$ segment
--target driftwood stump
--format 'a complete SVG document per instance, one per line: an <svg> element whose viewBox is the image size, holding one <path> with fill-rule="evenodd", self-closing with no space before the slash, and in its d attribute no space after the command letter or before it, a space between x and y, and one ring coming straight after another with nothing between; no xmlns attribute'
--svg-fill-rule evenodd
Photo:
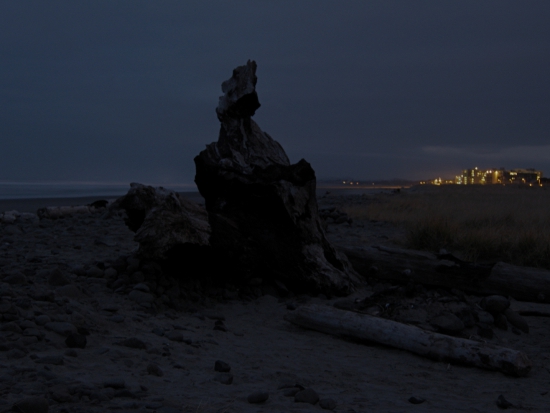
<svg viewBox="0 0 550 413"><path fill-rule="evenodd" d="M267 281L276 280L284 283L290 289L300 292L323 292L330 295L350 293L360 280L344 255L338 253L326 238L318 213L315 172L305 160L291 164L282 146L261 129L251 118L260 105L256 91L256 62L248 61L246 65L236 68L231 78L222 84L223 95L220 99L216 112L221 125L218 141L210 144L195 158L196 170L195 181L201 194L205 198L211 230L210 245L235 265L235 274L243 280L258 277Z"/></svg>

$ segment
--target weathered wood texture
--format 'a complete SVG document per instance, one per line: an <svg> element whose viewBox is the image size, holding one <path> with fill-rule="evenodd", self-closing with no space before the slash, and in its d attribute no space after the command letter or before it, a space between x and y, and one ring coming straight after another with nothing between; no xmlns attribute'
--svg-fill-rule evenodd
<svg viewBox="0 0 550 413"><path fill-rule="evenodd" d="M550 271L540 269L516 266L500 262L493 265L476 265L454 259L450 256L438 256L429 252L375 246L369 247L353 247L341 245L337 245L338 249L346 255L357 272L366 277L374 276L380 279L402 282L418 282L426 285L459 289L476 294L494 294L510 296L518 300L537 302L550 302Z"/></svg>
<svg viewBox="0 0 550 413"><path fill-rule="evenodd" d="M277 280L296 292L322 292L328 295L338 294L343 295L351 293L361 281L345 257L336 251L326 238L318 212L315 172L309 163L303 159L292 165L282 146L255 123L252 117L260 106L256 88L256 62L248 61L245 65L235 68L231 78L221 84L224 95L220 98L216 113L221 124L218 140L210 144L194 159L196 167L195 183L204 199L211 229L210 246L233 263L234 271L244 282L260 276L266 282Z"/></svg>
<svg viewBox="0 0 550 413"><path fill-rule="evenodd" d="M127 214L126 223L129 228L136 233L134 240L140 244L138 253L141 257L156 261L164 261L175 255L177 259L184 261L189 260L188 254L179 254L179 250L184 246L206 247L209 243L210 229L207 219L207 214L203 207L188 200L178 193L162 188L157 188L132 182L130 191L115 202L114 206L125 210Z"/></svg>
<svg viewBox="0 0 550 413"><path fill-rule="evenodd" d="M498 370L506 374L516 376L525 376L530 370L533 365L523 352L464 339L426 331L416 327L381 318L349 311L345 311L326 306L314 305L306 305L286 314L285 319L294 324L310 329L334 335L353 338L378 343L405 350L434 360L453 362L491 370Z"/></svg>

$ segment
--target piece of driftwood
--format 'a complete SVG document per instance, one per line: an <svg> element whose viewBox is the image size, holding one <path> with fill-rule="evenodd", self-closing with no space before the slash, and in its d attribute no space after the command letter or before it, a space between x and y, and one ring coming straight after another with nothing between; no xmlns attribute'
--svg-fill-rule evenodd
<svg viewBox="0 0 550 413"><path fill-rule="evenodd" d="M317 305L304 305L285 315L286 320L297 325L325 333L378 343L405 350L435 360L454 362L491 370L498 370L508 375L519 376L525 376L530 370L533 365L523 352L464 339L426 331L416 327L369 315L336 309L332 307Z"/></svg>
<svg viewBox="0 0 550 413"><path fill-rule="evenodd" d="M161 187L156 188L138 183L130 183L131 188L128 193L115 201L113 207L125 209L127 216L125 221L130 230L136 232L134 240L140 244L138 252L141 258L161 262L172 259L182 262L190 262L191 256L197 253L200 247L208 247L209 243L210 229L207 219L207 214L203 207L187 199L182 195Z"/></svg>
<svg viewBox="0 0 550 413"><path fill-rule="evenodd" d="M49 207L41 208L37 210L37 214L40 219L56 219L71 216L78 214L88 214L95 211L97 209L84 204L80 206L69 206Z"/></svg>
<svg viewBox="0 0 550 413"><path fill-rule="evenodd" d="M543 317L550 318L550 307L547 303L543 303L523 302L517 301L511 305L510 309L519 315L523 317Z"/></svg>
<svg viewBox="0 0 550 413"><path fill-rule="evenodd" d="M449 255L441 256L428 252L376 246L366 247L356 247L341 245L337 245L340 251L344 252L357 272L366 277L372 276L382 279L405 283L415 282L427 285L448 288L455 288L476 294L495 294L509 296L521 301L542 302L550 302L550 271L533 268L515 266L501 262L491 265L478 265L454 259Z"/></svg>
<svg viewBox="0 0 550 413"><path fill-rule="evenodd" d="M339 253L328 241L319 216L316 195L316 179L315 172L309 163L303 159L295 164L291 163L282 146L260 127L252 118L260 105L256 87L256 63L249 60L245 65L235 68L230 79L222 83L223 94L220 98L216 113L221 125L217 141L209 144L195 159L196 171L195 181L199 191L204 198L211 231L210 246L231 263L235 274L246 283L260 274L264 282L279 281L295 292L321 292L327 295L348 295L362 281L343 254Z"/></svg>
<svg viewBox="0 0 550 413"><path fill-rule="evenodd" d="M533 310L520 310L522 311L517 311L518 314L522 316L526 316L545 317L549 317L550 319L550 312L545 312Z"/></svg>

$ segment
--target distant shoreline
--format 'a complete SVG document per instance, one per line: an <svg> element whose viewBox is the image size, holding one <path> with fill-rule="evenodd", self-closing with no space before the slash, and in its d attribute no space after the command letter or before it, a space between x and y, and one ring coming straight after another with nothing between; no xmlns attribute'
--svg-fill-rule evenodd
<svg viewBox="0 0 550 413"><path fill-rule="evenodd" d="M0 199L0 212L15 210L21 212L26 212L35 213L40 208L52 206L74 206L87 205L95 201L103 199L109 201L113 201L124 195L116 196L111 195L106 195L75 197L52 197L28 198ZM198 191L188 192L179 192L179 193L195 202L199 203L204 202L204 200Z"/></svg>
<svg viewBox="0 0 550 413"><path fill-rule="evenodd" d="M102 199L112 201L126 194L127 191L118 195L110 194L78 196L62 196L58 197L54 196L36 197L25 197L4 199L0 199L0 212L15 210L21 212L26 212L35 213L40 208L52 206L74 206L87 205L93 202ZM364 186L360 185L351 187L323 185L317 187L317 197L322 196L329 192L334 195L350 195L366 193L376 190L381 191L386 191L404 188L403 186L391 186L387 185L381 186ZM196 203L204 203L204 199L198 191L178 191L180 194Z"/></svg>

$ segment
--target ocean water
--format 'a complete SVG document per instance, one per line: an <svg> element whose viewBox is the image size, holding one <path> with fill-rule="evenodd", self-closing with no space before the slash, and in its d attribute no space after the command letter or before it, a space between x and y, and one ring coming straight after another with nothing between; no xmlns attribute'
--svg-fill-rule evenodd
<svg viewBox="0 0 550 413"><path fill-rule="evenodd" d="M60 198L87 197L93 196L108 197L118 197L127 193L130 188L129 184L89 183L28 183L0 182L0 200L19 199ZM195 184L176 184L174 185L163 185L165 188L181 192L193 191L197 190ZM156 187L161 185L152 185Z"/></svg>
<svg viewBox="0 0 550 413"><path fill-rule="evenodd" d="M63 183L30 183L8 182L0 182L0 200L23 199L60 198L95 197L118 197L127 193L130 188L130 184L92 183L81 183L77 182ZM317 196L322 196L328 192L333 194L346 195L352 195L391 191L396 187L372 187L368 186L352 188L348 187L325 185L321 183L317 188ZM154 185L155 186L164 186L165 188L179 192L198 192L196 185L194 184L182 184Z"/></svg>

